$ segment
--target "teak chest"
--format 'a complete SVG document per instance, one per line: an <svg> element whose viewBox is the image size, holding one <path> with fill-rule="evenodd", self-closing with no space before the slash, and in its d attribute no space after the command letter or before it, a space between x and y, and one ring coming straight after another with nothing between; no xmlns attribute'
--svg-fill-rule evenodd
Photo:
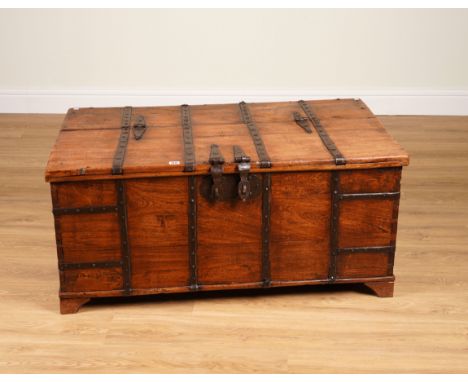
<svg viewBox="0 0 468 382"><path fill-rule="evenodd" d="M243 288L259 288L311 284L344 283L364 283L380 296L391 296L393 292L393 274L402 165L408 165L408 155L387 133L381 123L360 99L314 101L161 107L89 108L69 110L47 164L46 179L51 185L60 281L61 313L74 313L92 297L135 295Z"/></svg>

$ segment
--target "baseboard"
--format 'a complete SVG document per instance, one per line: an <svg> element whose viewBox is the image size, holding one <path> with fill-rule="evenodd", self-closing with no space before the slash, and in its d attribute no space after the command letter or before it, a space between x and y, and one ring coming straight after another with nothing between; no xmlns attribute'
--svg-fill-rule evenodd
<svg viewBox="0 0 468 382"><path fill-rule="evenodd" d="M345 98L362 98L376 114L385 115L468 115L468 91L419 91L415 90L373 91L309 91L297 90L279 91L275 90L267 91L192 91L140 91L104 90L76 91L72 90L64 91L36 91L0 90L0 113L64 113L69 107L97 107L130 105L135 106L193 104L218 103L229 103L243 101L250 102L263 102L308 99Z"/></svg>

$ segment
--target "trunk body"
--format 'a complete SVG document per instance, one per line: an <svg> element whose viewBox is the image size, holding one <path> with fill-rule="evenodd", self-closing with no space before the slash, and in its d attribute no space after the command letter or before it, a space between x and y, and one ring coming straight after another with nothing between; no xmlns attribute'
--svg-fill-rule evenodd
<svg viewBox="0 0 468 382"><path fill-rule="evenodd" d="M408 163L408 156L385 132L375 116L358 100L308 102L310 106L317 106L316 120L286 121L286 116L302 110L296 103L252 104L250 112L263 140L265 153L255 143L255 138L237 105L193 107L191 115L194 162L190 162L179 108L139 108L138 113L146 118L144 132L136 122L128 141L123 169L115 174L116 145L123 132L115 118L120 109L88 109L69 112L49 162L46 177L51 184L59 265L62 313L74 312L91 297L147 294L331 283L365 283L380 296L390 296L393 291L393 270L402 166ZM241 146L244 156L252 158L246 173L240 165L245 163L230 157L234 146ZM324 126L338 151L333 151L319 133ZM82 153L74 155L72 144L76 142ZM245 194L240 191L244 180L249 188ZM262 162L262 154L268 155L268 162Z"/></svg>

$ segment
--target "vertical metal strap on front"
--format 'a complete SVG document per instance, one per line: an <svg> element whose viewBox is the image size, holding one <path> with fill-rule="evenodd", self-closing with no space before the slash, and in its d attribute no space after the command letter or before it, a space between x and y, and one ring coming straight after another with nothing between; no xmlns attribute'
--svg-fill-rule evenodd
<svg viewBox="0 0 468 382"><path fill-rule="evenodd" d="M181 117L183 138L184 154L184 172L191 172L195 171L195 152L193 144L193 140L191 119L190 106L185 104L181 106Z"/></svg>
<svg viewBox="0 0 468 382"><path fill-rule="evenodd" d="M239 105L242 120L247 126L254 143L258 156L261 168L271 168L271 161L264 144L257 127L253 121L248 106L245 102L240 102Z"/></svg>
<svg viewBox="0 0 468 382"><path fill-rule="evenodd" d="M271 282L270 257L269 253L270 245L270 226L271 204L271 173L264 173L262 181L262 281L264 287L269 287Z"/></svg>
<svg viewBox="0 0 468 382"><path fill-rule="evenodd" d="M322 141L326 147L329 152L333 157L336 165L342 165L346 164L346 160L342 153L338 149L333 141L328 134L325 129L322 125L320 120L314 112L309 104L302 100L297 101L307 116L314 126Z"/></svg>
<svg viewBox="0 0 468 382"><path fill-rule="evenodd" d="M113 159L112 172L113 175L121 175L123 172L123 165L130 133L131 126L132 112L132 107L125 107L122 112L121 125L120 135L118 145Z"/></svg>
<svg viewBox="0 0 468 382"><path fill-rule="evenodd" d="M340 201L339 194L339 171L331 171L331 187L330 185L331 193L331 207L330 230L330 254L329 277L329 281L333 283L336 279L337 271L338 242L339 228L339 205Z"/></svg>
<svg viewBox="0 0 468 382"><path fill-rule="evenodd" d="M125 184L123 180L116 181L117 201L117 207L120 232L121 253L122 263L123 289L128 294L131 290L131 260L130 247L128 239L127 219L126 196L125 188Z"/></svg>
<svg viewBox="0 0 468 382"><path fill-rule="evenodd" d="M188 176L188 198L189 196L188 204L188 236L189 244L188 242L189 252L189 261L190 287L192 290L196 290L200 287L198 286L197 265L197 210L196 189L196 185L197 181L195 176Z"/></svg>

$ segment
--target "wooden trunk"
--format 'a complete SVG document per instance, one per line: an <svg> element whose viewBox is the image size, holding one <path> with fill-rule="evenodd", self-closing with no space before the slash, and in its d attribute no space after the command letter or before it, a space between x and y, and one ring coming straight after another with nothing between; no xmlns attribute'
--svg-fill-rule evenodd
<svg viewBox="0 0 468 382"><path fill-rule="evenodd" d="M408 162L408 155L386 132L380 122L361 100L346 99L320 101L189 106L173 107L70 109L49 159L45 176L51 187L60 279L61 313L73 313L93 297L134 295L243 288L262 288L294 285L340 283L364 283L380 297L392 296L394 279L393 270L396 239L401 170Z"/></svg>

